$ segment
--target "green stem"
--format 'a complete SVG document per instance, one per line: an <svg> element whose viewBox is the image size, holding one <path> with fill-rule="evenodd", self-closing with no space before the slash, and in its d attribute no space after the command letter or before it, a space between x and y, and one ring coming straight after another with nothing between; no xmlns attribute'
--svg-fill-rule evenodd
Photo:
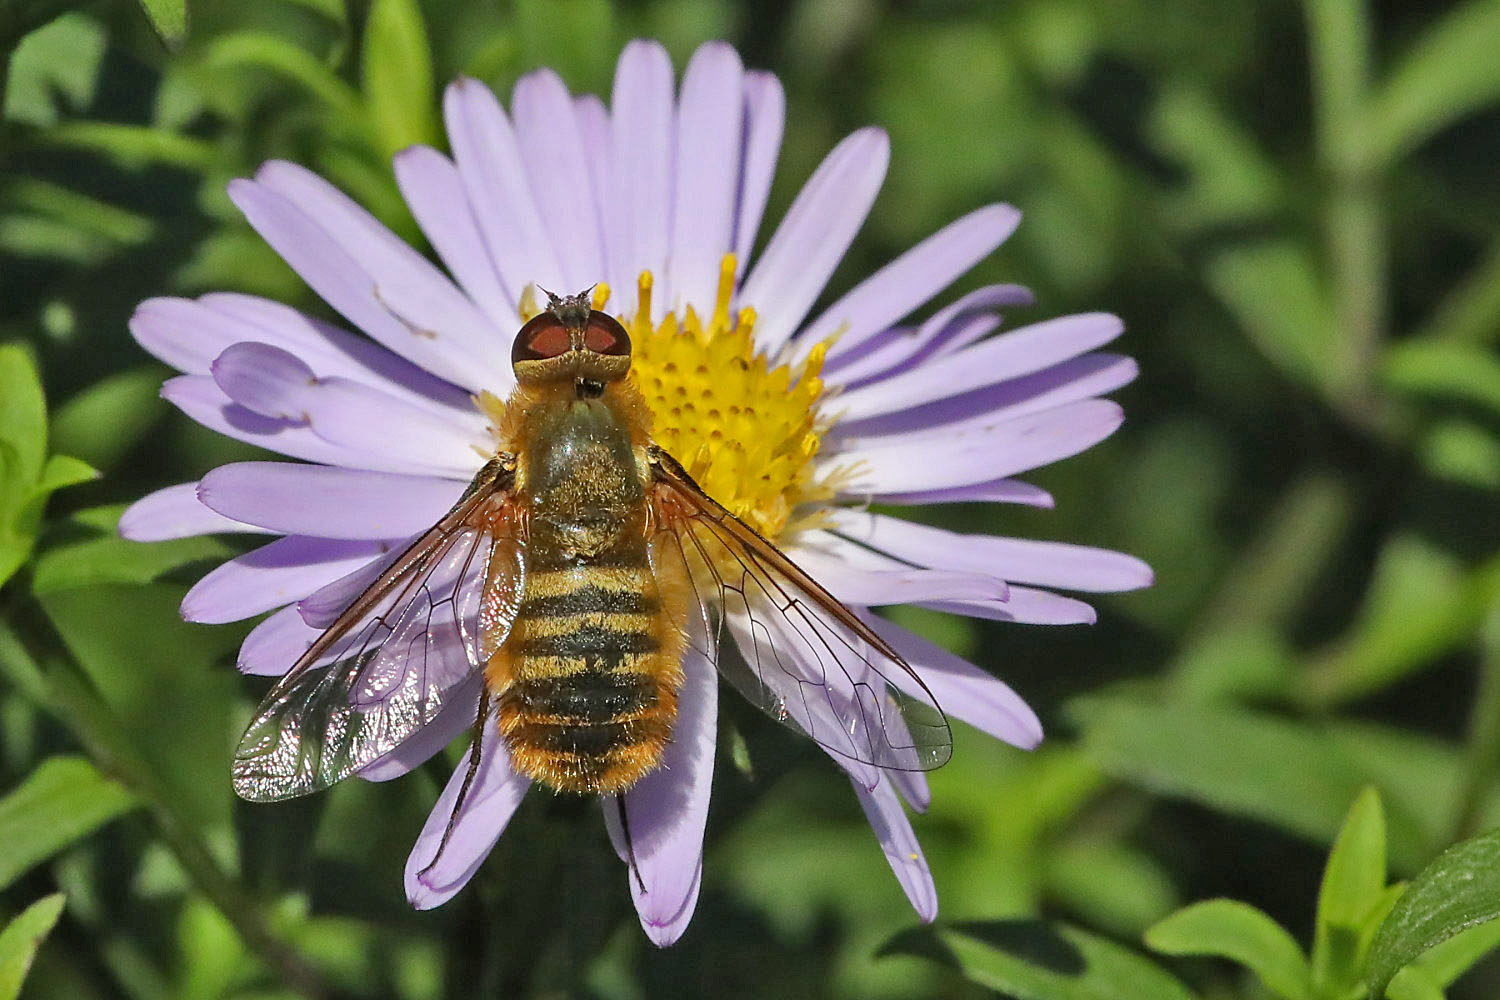
<svg viewBox="0 0 1500 1000"><path fill-rule="evenodd" d="M1328 388L1339 408L1360 424L1374 424L1379 415L1373 377L1388 323L1386 291L1388 256L1379 167L1369 138L1370 30L1368 11L1362 0L1305 0L1314 84L1318 158L1328 178L1328 195L1324 213L1325 240L1329 258L1334 312L1338 328Z"/></svg>
<svg viewBox="0 0 1500 1000"><path fill-rule="evenodd" d="M21 691L66 724L101 770L129 789L145 806L161 838L197 887L235 928L245 945L271 969L281 982L304 997L319 998L330 994L319 973L303 956L271 930L255 900L244 894L188 823L184 821L146 763L118 735L120 727L105 704L91 690L76 667L42 668L23 642L0 618L0 649L8 660L7 671Z"/></svg>
<svg viewBox="0 0 1500 1000"><path fill-rule="evenodd" d="M1500 770L1500 607L1494 607L1481 631L1480 673L1473 703L1466 752L1466 763L1450 840L1455 842L1480 833L1486 796Z"/></svg>

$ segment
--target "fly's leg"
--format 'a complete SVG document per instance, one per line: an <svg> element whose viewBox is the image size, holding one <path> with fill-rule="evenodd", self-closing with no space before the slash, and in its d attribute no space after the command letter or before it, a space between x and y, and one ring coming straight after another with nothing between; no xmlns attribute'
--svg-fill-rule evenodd
<svg viewBox="0 0 1500 1000"><path fill-rule="evenodd" d="M478 710L472 732L471 749L468 766L456 800L447 822L436 853L432 859L418 874L419 879L424 877L436 867L448 845L465 802L469 794L481 761L484 726L489 716L490 694L486 687L481 693Z"/></svg>

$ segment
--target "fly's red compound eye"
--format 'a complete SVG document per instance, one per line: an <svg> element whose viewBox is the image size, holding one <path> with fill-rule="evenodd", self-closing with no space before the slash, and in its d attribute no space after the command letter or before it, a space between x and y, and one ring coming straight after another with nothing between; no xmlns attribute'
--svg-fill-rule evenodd
<svg viewBox="0 0 1500 1000"><path fill-rule="evenodd" d="M620 323L608 314L596 310L591 312L584 335L584 345L589 351L606 356L631 356L631 344L629 335Z"/></svg>
<svg viewBox="0 0 1500 1000"><path fill-rule="evenodd" d="M549 312L543 312L525 323L515 338L512 353L512 364L526 361L547 360L562 355L570 349L570 338L567 330L557 317Z"/></svg>

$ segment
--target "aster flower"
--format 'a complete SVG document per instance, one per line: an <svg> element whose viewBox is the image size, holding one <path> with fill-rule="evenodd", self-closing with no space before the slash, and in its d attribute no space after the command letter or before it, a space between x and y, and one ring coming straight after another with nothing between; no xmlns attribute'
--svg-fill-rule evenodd
<svg viewBox="0 0 1500 1000"><path fill-rule="evenodd" d="M453 156L416 146L395 157L396 181L443 269L398 239L355 203L301 166L273 161L229 191L256 231L363 337L268 300L233 293L141 304L130 329L147 350L184 373L164 384L163 395L201 425L299 461L237 462L141 499L120 520L123 535L145 541L223 531L281 536L214 569L188 592L181 610L193 622L229 622L271 612L246 638L237 662L247 674L283 674L371 578L372 566L439 520L494 451L493 404L513 387L509 344L542 286L572 291L602 282L634 343L633 370L652 413L655 439L681 460L708 493L777 544L839 599L857 610L902 603L1023 624L1092 623L1090 605L1052 590L1112 592L1149 584L1149 568L1127 555L1067 544L952 532L865 509L868 502L912 505L961 501L1053 506L1048 493L1014 476L1089 448L1121 424L1121 408L1101 397L1135 377L1131 359L1098 351L1123 329L1109 314L1071 315L1001 332L1001 309L1031 304L1025 288L993 284L907 321L1013 232L1020 214L1005 204L983 207L931 235L811 318L809 312L870 211L888 164L888 138L877 128L860 129L837 145L811 176L757 258L751 258L780 148L785 102L776 77L744 68L732 47L710 42L693 55L675 97L672 66L659 44L634 41L619 58L611 102L571 95L554 72L537 71L517 83L508 113L486 86L464 78L449 86L443 107ZM715 745L718 682L708 664L690 662L665 763L627 791L636 873L628 880L645 932L663 946L681 935L696 905ZM458 767L417 840L406 867L407 896L420 909L446 902L472 877L525 795L530 781L510 768L497 726L486 726L480 768L440 859L432 864L466 770ZM909 661L946 712L1003 741L1029 749L1042 738L1038 719L1017 695L982 670L878 617L869 623ZM860 766L830 754L846 773L892 869L922 920L936 916L934 884L906 814L930 801L922 773ZM480 688L475 677L428 726L359 774L377 782L408 773L472 724ZM613 843L626 856L615 810L604 809Z"/></svg>

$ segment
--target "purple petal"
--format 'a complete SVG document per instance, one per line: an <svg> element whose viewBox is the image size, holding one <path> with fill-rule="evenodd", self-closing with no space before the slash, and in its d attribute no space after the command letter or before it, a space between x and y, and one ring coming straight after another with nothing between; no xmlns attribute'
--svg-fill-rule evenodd
<svg viewBox="0 0 1500 1000"><path fill-rule="evenodd" d="M1116 338L1124 329L1119 319L1109 314L1095 313L1063 317L1021 328L842 395L838 401L843 420L855 420L930 402L1042 370L1094 349Z"/></svg>
<svg viewBox="0 0 1500 1000"><path fill-rule="evenodd" d="M570 95L561 78L550 69L539 69L520 78L511 96L516 133L533 196L546 232L552 235L561 266L561 287L549 286L560 294L571 294L606 278L597 206L588 170L577 151L583 148L583 140Z"/></svg>
<svg viewBox="0 0 1500 1000"><path fill-rule="evenodd" d="M1043 733L1039 719L1026 703L1006 685L986 672L942 648L882 618L867 616L865 621L909 662L926 686L925 690L903 672L893 672L892 680L904 693L930 704L935 703L947 713L998 739L1024 749L1032 749L1042 741Z"/></svg>
<svg viewBox="0 0 1500 1000"><path fill-rule="evenodd" d="M378 557L388 549L390 543L292 536L283 537L224 563L199 580L184 597L180 611L187 621L216 624L241 620L296 601Z"/></svg>
<svg viewBox="0 0 1500 1000"><path fill-rule="evenodd" d="M433 526L461 495L466 485L459 481L311 465L270 462L245 462L223 466L207 474L198 487L199 500L223 515L284 533L348 539L389 539L417 534Z"/></svg>
<svg viewBox="0 0 1500 1000"><path fill-rule="evenodd" d="M303 620L314 628L325 629L333 625L348 607L389 569L414 542L414 537L395 542L391 547L388 554L367 563L317 589L298 601L296 607Z"/></svg>
<svg viewBox="0 0 1500 1000"><path fill-rule="evenodd" d="M1042 371L907 409L840 423L836 433L864 437L929 430L950 433L960 431L970 424L991 423L998 419L1007 419L1106 394L1133 381L1139 371L1134 359L1103 352L1096 352L1066 361Z"/></svg>
<svg viewBox="0 0 1500 1000"><path fill-rule="evenodd" d="M866 606L880 606L938 600L1004 600L1007 594L1006 582L994 574L911 568L889 560L880 569L856 562L863 553L855 546L848 544L838 545L838 539L830 539L822 546L798 545L795 561L813 578L843 603Z"/></svg>
<svg viewBox="0 0 1500 1000"><path fill-rule="evenodd" d="M396 153L393 163L395 176L403 197L430 244L462 287L499 330L519 329L520 321L515 305L520 293L506 288L493 262L470 208L457 167L438 151L426 146L413 146ZM508 383L493 390L509 389Z"/></svg>
<svg viewBox="0 0 1500 1000"><path fill-rule="evenodd" d="M739 274L743 275L748 264L769 195L782 140L785 112L785 96L779 79L772 73L751 70L744 74L745 104L745 132L740 189L736 214L734 244Z"/></svg>
<svg viewBox="0 0 1500 1000"><path fill-rule="evenodd" d="M234 402L265 416L306 423L319 438L354 452L378 455L409 470L443 476L471 477L482 463L481 449L485 420L476 412L466 419L446 418L353 380L336 377L320 378L295 356L268 344L242 343L228 347L212 365L215 382Z"/></svg>
<svg viewBox="0 0 1500 1000"><path fill-rule="evenodd" d="M602 278L618 291L610 296L614 301L613 312L626 312L628 307L624 300L630 297L630 284L619 284L613 273L610 249L615 240L611 233L617 221L606 205L616 182L614 167L611 161L613 147L612 126L608 111L599 96L588 94L574 98L573 105L583 143L583 155L595 196L596 222L600 236L603 265Z"/></svg>
<svg viewBox="0 0 1500 1000"><path fill-rule="evenodd" d="M531 192L526 167L511 123L491 90L472 78L460 77L446 89L444 100L445 122L455 161L474 217L505 287L517 298L528 284L561 285L562 271Z"/></svg>
<svg viewBox="0 0 1500 1000"><path fill-rule="evenodd" d="M831 151L799 193L743 286L740 301L758 310L754 337L763 354L774 355L796 329L836 268L868 214L885 175L889 159L889 139L881 129L867 128L854 132Z"/></svg>
<svg viewBox="0 0 1500 1000"><path fill-rule="evenodd" d="M452 381L472 389L482 389L503 381L509 370L508 352L492 322L452 283L450 279L339 190L308 169L285 161L270 161L257 170L256 181L286 199L325 232L356 262L374 284L373 295L388 311L403 321L422 344L400 352Z"/></svg>
<svg viewBox="0 0 1500 1000"><path fill-rule="evenodd" d="M721 257L731 249L739 179L743 110L742 65L734 48L722 42L709 42L697 48L683 76L676 134L676 162L687 166L677 176L670 258L671 296L680 313L690 304L704 320L713 314Z"/></svg>
<svg viewBox="0 0 1500 1000"><path fill-rule="evenodd" d="M672 222L674 108L672 91L673 73L670 57L659 43L636 39L627 45L617 64L612 97L613 114L612 133L617 188L606 192L606 212L611 214L610 274L619 295L628 295L641 271L650 270L658 280L664 280ZM663 295L653 300L653 316L660 318L666 309Z"/></svg>
<svg viewBox="0 0 1500 1000"><path fill-rule="evenodd" d="M952 341L974 314L994 315L994 308L1034 305L1034 294L1022 285L997 284L982 287L959 298L938 310L916 327L890 327L869 337L854 350L840 336L829 348L826 371L837 374L837 380L846 385L890 373L906 364L910 364ZM814 341L808 339L803 349L809 348Z"/></svg>
<svg viewBox="0 0 1500 1000"><path fill-rule="evenodd" d="M244 673L254 675L279 676L286 673L308 649L323 630L307 626L294 606L282 609L271 615L251 630L241 646L237 660L237 668Z"/></svg>
<svg viewBox="0 0 1500 1000"><path fill-rule="evenodd" d="M434 865L434 860L458 798L472 751L466 753L434 806L408 858L405 873L406 896L414 907L423 911L443 904L465 886L496 842L532 782L513 770L497 725L488 724L484 726L480 764L468 794L457 817L448 845Z"/></svg>
<svg viewBox="0 0 1500 1000"><path fill-rule="evenodd" d="M966 616L1026 624L1057 625L1095 624L1098 615L1091 606L1085 602L1046 591L1013 584L1009 589L1009 595L1005 602L949 601L922 602L919 606Z"/></svg>
<svg viewBox="0 0 1500 1000"><path fill-rule="evenodd" d="M1151 585L1154 578L1150 569L1143 561L1121 553L1086 546L985 535L963 534L882 514L834 508L827 512L841 535L916 565L994 574L1007 580L1095 593L1132 590Z"/></svg>
<svg viewBox="0 0 1500 1000"><path fill-rule="evenodd" d="M266 529L227 518L203 505L197 496L198 483L194 482L170 486L156 491L135 502L122 513L116 528L121 536L132 541L150 542L215 533L265 533Z"/></svg>
<svg viewBox="0 0 1500 1000"><path fill-rule="evenodd" d="M927 432L842 442L837 460L852 464L854 471L846 493L878 495L955 487L980 483L1026 471L1083 451L1111 434L1123 420L1123 411L1113 401L1087 400L987 426L975 426L956 433Z"/></svg>
<svg viewBox="0 0 1500 1000"><path fill-rule="evenodd" d="M988 502L1012 503L1047 509L1055 508L1055 501L1051 494L1031 484L1016 480L1003 478L989 482L951 488L909 492L887 493L882 496L882 502L897 505L913 506L939 503ZM841 493L839 498L867 503L874 499L868 495L860 496Z"/></svg>
<svg viewBox="0 0 1500 1000"><path fill-rule="evenodd" d="M358 453L334 445L318 437L303 423L264 416L232 402L210 376L185 375L170 379L162 385L161 396L199 424L222 435L291 457L313 462L359 468L383 468L393 471L383 456Z"/></svg>
<svg viewBox="0 0 1500 1000"><path fill-rule="evenodd" d="M476 671L472 677L456 686L446 697L445 703L437 716L393 750L356 772L363 779L374 782L388 781L411 772L441 751L466 731L472 730L476 718L480 688L483 683L483 675Z"/></svg>
<svg viewBox="0 0 1500 1000"><path fill-rule="evenodd" d="M406 307L421 315L423 310L412 305L398 275L371 275L350 252L292 201L264 184L241 179L230 182L229 195L251 224L320 297L385 346L443 378L477 392L493 381L492 365L471 362L466 365L456 355L452 336L393 314L390 299L382 299L381 294L393 295ZM380 293L382 279L389 282Z"/></svg>
<svg viewBox="0 0 1500 1000"><path fill-rule="evenodd" d="M1020 222L1020 212L1010 205L994 204L969 213L916 245L855 287L826 310L799 335L807 347L839 331L840 347L846 351L856 350L867 339L912 312L971 269L1007 239Z"/></svg>
<svg viewBox="0 0 1500 1000"><path fill-rule="evenodd" d="M630 830L635 866L627 881L643 928L654 944L662 948L675 942L689 924L696 901L701 871L704 834L712 782L716 735L718 675L702 655L690 651L683 663L685 680L680 693L678 718L660 768L641 779L622 795ZM607 829L621 861L631 861L620 824L618 800L613 797L602 800Z"/></svg>
<svg viewBox="0 0 1500 1000"><path fill-rule="evenodd" d="M858 780L850 780L863 810L894 874L921 920L927 924L935 920L938 910L936 889L922 850L899 799L889 782L883 782L869 791Z"/></svg>

